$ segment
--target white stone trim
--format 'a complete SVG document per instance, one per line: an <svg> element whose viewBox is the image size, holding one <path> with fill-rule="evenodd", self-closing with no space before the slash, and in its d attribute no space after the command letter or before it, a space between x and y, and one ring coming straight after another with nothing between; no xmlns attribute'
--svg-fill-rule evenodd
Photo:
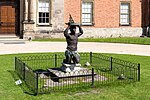
<svg viewBox="0 0 150 100"><path fill-rule="evenodd" d="M140 28L126 27L128 28L83 28L84 33L85 34L80 37L85 38L100 38L115 37L138 37L142 35L142 28L138 27Z"/></svg>

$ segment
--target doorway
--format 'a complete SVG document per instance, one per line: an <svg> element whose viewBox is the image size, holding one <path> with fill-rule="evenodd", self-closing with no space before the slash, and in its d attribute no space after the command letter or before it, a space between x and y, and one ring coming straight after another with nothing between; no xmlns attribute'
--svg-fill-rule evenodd
<svg viewBox="0 0 150 100"><path fill-rule="evenodd" d="M17 35L18 37L19 33L18 35L19 31L19 12L18 8L20 8L16 5L18 5L18 1L17 3L18 0L4 0L0 1L0 35Z"/></svg>

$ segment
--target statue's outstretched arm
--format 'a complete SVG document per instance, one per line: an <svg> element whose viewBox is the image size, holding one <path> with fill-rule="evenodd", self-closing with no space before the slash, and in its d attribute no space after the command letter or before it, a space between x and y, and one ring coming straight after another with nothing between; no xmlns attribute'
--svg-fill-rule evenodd
<svg viewBox="0 0 150 100"><path fill-rule="evenodd" d="M68 31L70 27L69 25L65 30L64 33L65 38L66 37L69 36Z"/></svg>
<svg viewBox="0 0 150 100"><path fill-rule="evenodd" d="M79 28L79 32L78 37L82 35L83 33L83 31L81 27L80 26L76 26Z"/></svg>

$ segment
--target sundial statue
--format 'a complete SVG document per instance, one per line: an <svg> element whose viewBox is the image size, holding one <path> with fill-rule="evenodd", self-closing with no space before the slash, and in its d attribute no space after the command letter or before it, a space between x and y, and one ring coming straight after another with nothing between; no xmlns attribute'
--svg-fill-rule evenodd
<svg viewBox="0 0 150 100"><path fill-rule="evenodd" d="M77 50L78 38L79 37L83 34L83 31L79 24L75 23L71 15L68 16L70 16L69 18L69 22L65 24L69 25L68 26L65 30L64 33L65 39L66 37L67 47L65 53L65 57L67 58L63 60L63 65L62 65L64 69L64 65L65 67L68 66L72 66L70 69L74 70L74 67L81 66L81 64L79 64L80 60L80 56ZM80 29L79 30L79 33L76 33L76 28ZM70 29L70 34L69 32Z"/></svg>

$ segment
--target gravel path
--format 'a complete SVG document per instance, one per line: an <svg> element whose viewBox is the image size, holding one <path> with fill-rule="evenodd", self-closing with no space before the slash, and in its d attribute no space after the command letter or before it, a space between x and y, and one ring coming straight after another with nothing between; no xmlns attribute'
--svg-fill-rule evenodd
<svg viewBox="0 0 150 100"><path fill-rule="evenodd" d="M111 43L107 43L89 42L79 42L78 45L78 52L91 52L108 53L124 54L141 55L146 56L150 56L150 45L143 45L129 44ZM0 48L1 46L0 53L1 54L8 54L25 53L32 53L49 52L64 52L66 48L67 45L66 42L39 42L27 41L23 44L6 44L0 43Z"/></svg>

